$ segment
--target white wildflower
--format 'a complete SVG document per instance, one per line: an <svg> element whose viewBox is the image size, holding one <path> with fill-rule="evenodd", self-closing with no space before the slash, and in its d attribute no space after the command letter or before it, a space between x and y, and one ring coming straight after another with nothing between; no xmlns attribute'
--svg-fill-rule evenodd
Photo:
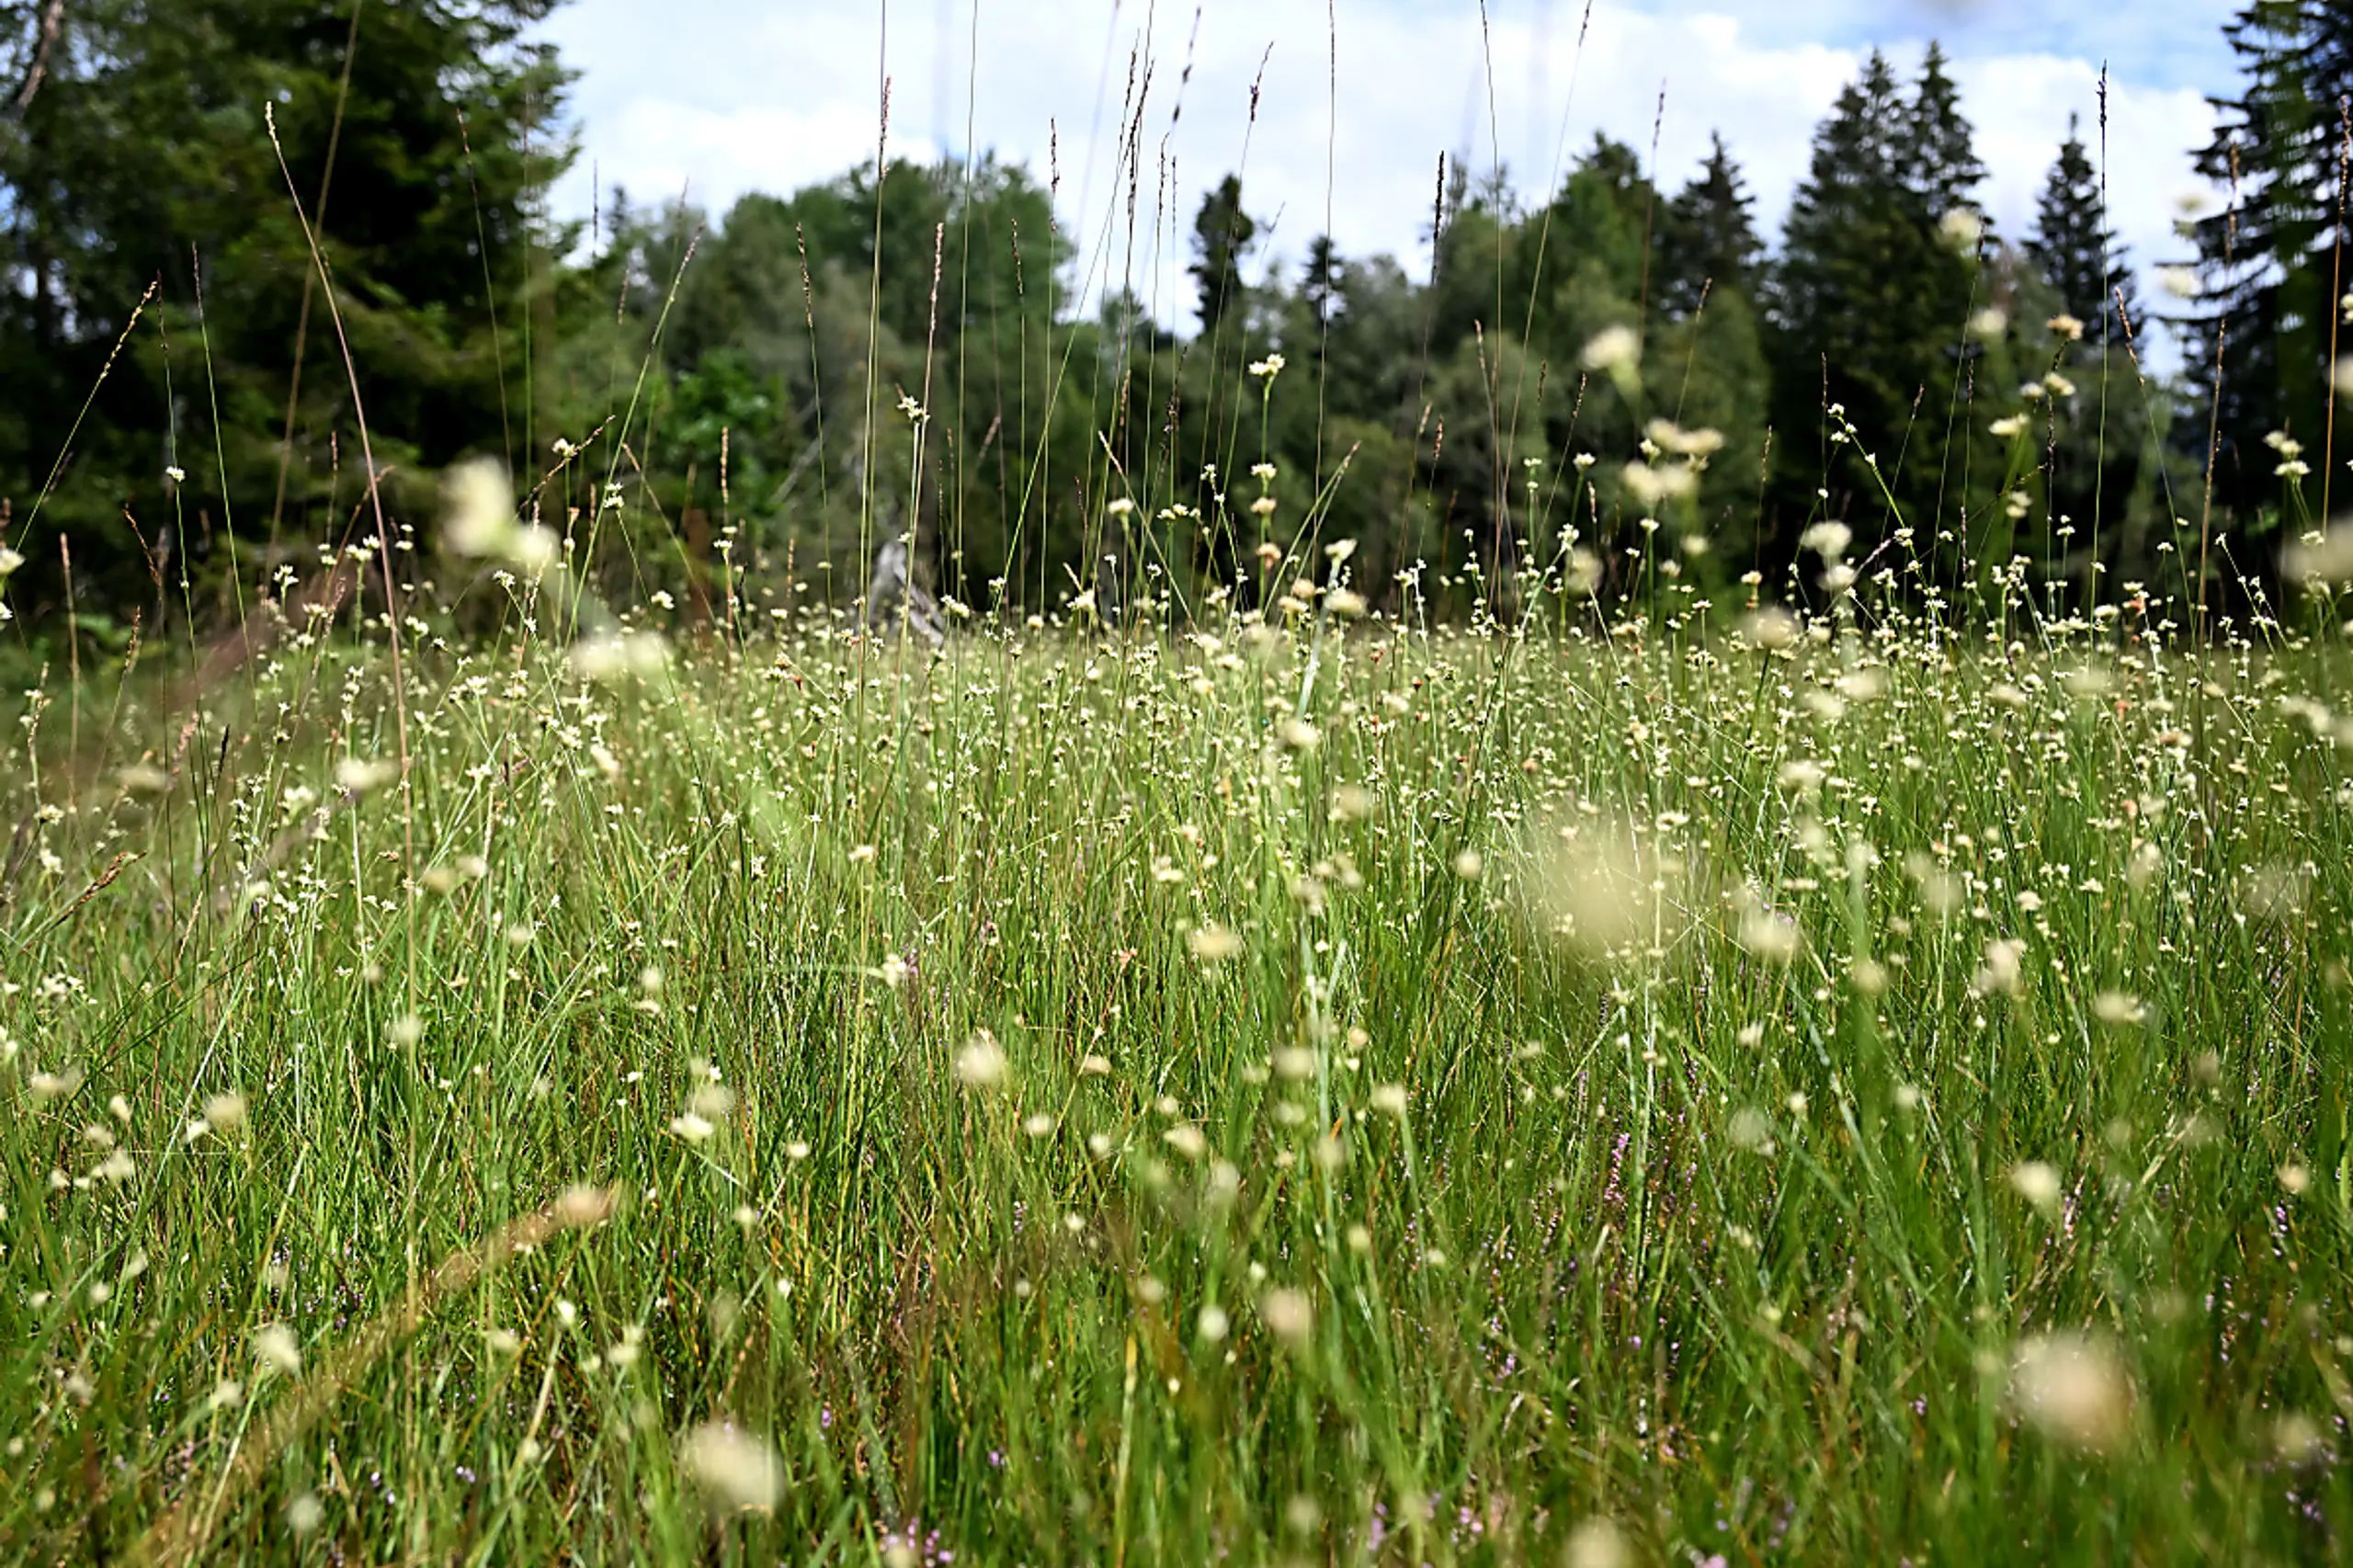
<svg viewBox="0 0 2353 1568"><path fill-rule="evenodd" d="M1216 964L1237 956L1243 949L1242 938L1235 933L1217 925L1207 925L1196 928L1187 936L1188 949L1196 959L1205 964Z"/></svg>
<svg viewBox="0 0 2353 1568"><path fill-rule="evenodd" d="M685 1469L703 1490L712 1506L722 1512L765 1512L773 1510L783 1497L786 1475L782 1461L769 1443L733 1425L714 1422L696 1426L681 1442L681 1459Z"/></svg>
<svg viewBox="0 0 2353 1568"><path fill-rule="evenodd" d="M1259 1301L1259 1315L1267 1327L1282 1341L1295 1348L1304 1346L1313 1332L1315 1315L1313 1302L1304 1291L1290 1287L1280 1287L1268 1291Z"/></svg>
<svg viewBox="0 0 2353 1568"><path fill-rule="evenodd" d="M302 1358L296 1336L291 1328L280 1322L261 1326L251 1337L256 1358L267 1368L287 1377L297 1377L301 1370Z"/></svg>
<svg viewBox="0 0 2353 1568"><path fill-rule="evenodd" d="M2114 1448L2128 1433L2132 1399L2132 1384L2115 1350L2105 1341L2070 1333L2038 1335L2019 1346L2010 1379L2010 1402L2018 1415L2048 1437L2073 1447L2097 1451Z"/></svg>
<svg viewBox="0 0 2353 1568"><path fill-rule="evenodd" d="M2055 1212L2062 1195L2062 1182L2058 1171L2047 1162L2025 1161L2012 1166L2006 1177L2013 1190L2031 1206L2046 1212Z"/></svg>
<svg viewBox="0 0 2353 1568"><path fill-rule="evenodd" d="M1008 1075L1008 1062L1002 1046L985 1030L975 1036L957 1056L954 1066L957 1077L967 1086L977 1089L990 1089L1001 1085Z"/></svg>

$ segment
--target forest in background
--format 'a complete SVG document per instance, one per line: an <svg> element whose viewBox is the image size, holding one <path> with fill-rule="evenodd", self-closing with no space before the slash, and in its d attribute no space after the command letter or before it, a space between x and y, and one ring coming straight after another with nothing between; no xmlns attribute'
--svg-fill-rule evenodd
<svg viewBox="0 0 2353 1568"><path fill-rule="evenodd" d="M752 606L850 602L881 539L911 533L920 574L972 614L1163 602L1179 613L1222 585L1249 587L1259 549L1354 540L1358 580L1392 604L1403 574L1449 611L1507 605L1525 569L1702 598L1750 573L1779 590L1815 523L1849 528L1857 561L1945 604L2011 561L2081 602L2150 585L2261 611L2279 548L2329 506L2353 15L2316 0L2256 0L2228 28L2244 76L2198 169L2229 198L2183 220L2178 293L2138 301L2107 223L2090 131L2059 147L2029 232L1997 233L1975 204L1985 174L1957 89L1936 49L1909 74L1874 53L1824 121L1779 244L1758 233L1734 151L1722 144L1682 189L1659 189L1638 150L1597 137L1554 193L1530 196L1500 173L1442 165L1417 256L1346 256L1318 239L1300 264L1271 267L1245 178L1159 197L1140 112L1127 145L1140 196L1108 288L1031 171L990 158L865 166L789 196L748 195L722 216L612 198L588 224L557 220L546 194L576 153L563 128L567 70L533 30L559 1L14 0L0 4L1 469L14 639L40 654L65 632L123 639L134 615L213 625L369 552L383 522L404 583L460 611L480 584L433 537L441 472L469 454L498 455L587 576L710 610L729 573ZM1199 301L1181 334L1149 290L1186 267ZM2154 334L2178 333L2187 365L2169 381L2145 369Z"/></svg>

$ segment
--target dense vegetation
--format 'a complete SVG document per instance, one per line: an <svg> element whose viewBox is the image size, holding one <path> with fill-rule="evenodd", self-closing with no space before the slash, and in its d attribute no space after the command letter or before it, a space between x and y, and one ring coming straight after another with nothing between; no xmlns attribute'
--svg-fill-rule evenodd
<svg viewBox="0 0 2353 1568"><path fill-rule="evenodd" d="M108 673L44 692L0 905L4 1263L0 1551L16 1560L1171 1562L2317 1562L2345 1555L2353 1323L2347 1321L2348 674L2336 632L2182 653L2152 631L2180 605L2054 616L2020 574L1943 619L1866 583L1802 620L1758 602L1737 635L1548 577L1511 628L1369 617L1344 550L1258 573L1267 604L1174 640L1056 624L926 648L813 610L679 651L686 610L611 616L571 585L492 491L463 533L509 565L504 625L465 652L306 631L204 692ZM1836 575L1851 541L1824 530L1809 546Z"/></svg>
<svg viewBox="0 0 2353 1568"><path fill-rule="evenodd" d="M2322 525L2332 452L2329 134L2290 112L2346 60L2335 9L2262 0L2237 28L2264 133L2215 153L2243 173L2229 224L2200 220L2208 404L2154 382L2083 138L2061 148L2030 235L1995 236L1970 205L1983 173L1940 56L1906 80L1875 56L1835 108L1777 251L1756 233L1728 149L1671 195L1606 139L1540 206L1453 173L1438 191L1426 269L1313 245L1303 268L1270 273L1242 176L1217 180L1181 225L1199 314L1179 335L1131 273L1074 309L1080 251L1021 169L894 164L705 220L618 203L573 234L540 209L563 72L530 43L533 2L0 5L21 69L0 144L15 278L0 332L1 474L9 487L0 929L0 1561L1305 1563L2273 1562L2344 1560L2353 1522L2352 1121L2352 528ZM876 548L898 538L941 595L936 642L919 593L866 598Z"/></svg>
<svg viewBox="0 0 2353 1568"><path fill-rule="evenodd" d="M435 0L429 5L96 1L0 6L20 85L0 141L11 288L0 301L0 484L20 554L17 608L57 608L74 588L97 636L134 611L212 625L373 526L373 506L419 523L447 463L484 451L533 476L547 517L577 506L590 574L709 603L731 574L757 597L855 594L879 539L912 531L921 574L967 606L1038 610L1088 590L1108 609L1162 574L1221 576L1310 506L1361 547L1370 592L1390 603L1395 571L1424 569L1431 593L1475 562L1497 601L1565 529L1595 548L1631 544L1657 509L1620 477L1654 416L1723 437L1665 540L1710 581L1779 576L1813 521L1839 519L1872 543L1924 529L1923 591L1952 591L1961 558L2026 556L2047 581L2138 581L2246 608L2328 486L2340 97L2353 28L2339 7L2261 0L2233 28L2247 82L2204 166L2231 200L2184 229L2207 289L2160 323L2133 298L2104 217L2100 167L2080 134L2059 149L2031 231L1992 233L1973 206L1984 174L1955 85L1934 49L1908 81L1875 54L1824 121L1780 243L1768 254L1733 152L1722 145L1682 190L1657 188L1633 149L1597 138L1556 192L1529 199L1503 173L1447 169L1420 256L1345 256L1323 238L1278 269L1236 176L1193 198L1164 184L1083 254L1029 172L988 159L865 167L790 197L748 196L722 218L615 199L586 226L551 221L540 196L573 154L558 133L566 73L529 30L553 0ZM2191 358L2181 385L2151 381L2151 335L2179 329ZM1181 269L1198 299L1184 335L1155 290ZM1292 372L1271 383L1249 369L1279 356Z"/></svg>

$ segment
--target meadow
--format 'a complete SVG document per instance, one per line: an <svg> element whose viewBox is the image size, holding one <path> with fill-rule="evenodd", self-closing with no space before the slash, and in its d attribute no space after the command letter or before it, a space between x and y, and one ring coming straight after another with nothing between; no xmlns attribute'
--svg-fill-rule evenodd
<svg viewBox="0 0 2353 1568"><path fill-rule="evenodd" d="M1802 581L1705 590L1644 573L1608 597L1573 549L1451 623L1416 614L1419 585L1356 582L1346 546L1254 557L1239 595L967 621L938 649L811 602L601 610L481 477L449 525L491 628L291 600L247 607L250 652L198 689L199 646L60 672L14 700L1 967L0 1553L14 1561L1639 1563L2323 1561L2347 1551L2348 886L2346 649L2327 606L2198 633L2191 608L2128 586L2087 612L1999 567L1946 608L1901 554L1850 563L1842 529L1813 531Z"/></svg>

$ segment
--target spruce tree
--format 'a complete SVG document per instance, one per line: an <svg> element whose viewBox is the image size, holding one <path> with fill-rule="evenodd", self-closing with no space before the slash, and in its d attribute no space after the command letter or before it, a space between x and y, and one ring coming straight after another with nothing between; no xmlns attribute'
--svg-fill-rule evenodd
<svg viewBox="0 0 2353 1568"><path fill-rule="evenodd" d="M1897 301L1876 287L1887 272L1876 261L1918 219L1907 204L1897 169L1893 131L1901 108L1900 88L1885 57L1874 51L1859 79L1843 89L1829 118L1816 131L1808 176L1795 192L1785 229L1783 256L1774 279L1774 318L1792 350L1808 358L1827 345L1830 332L1844 316L1859 330L1877 324L1884 310L1865 320L1854 308L1870 301L1893 307Z"/></svg>
<svg viewBox="0 0 2353 1568"><path fill-rule="evenodd" d="M555 125L568 76L529 35L556 0L449 0L359 8L347 0L85 0L68 6L19 122L0 131L0 262L28 285L0 291L0 383L10 391L0 429L0 486L22 528L38 502L42 532L67 530L84 592L138 594L148 578L126 511L176 579L188 565L226 564L229 517L247 540L271 532L277 496L287 544L351 510L358 418L334 324L303 229L307 215L332 278L380 468L395 475L388 505L414 515L436 505L435 469L469 450L518 452L532 426L522 354L531 298L569 242L543 221L539 195L567 162ZM150 286L155 293L108 370L108 361ZM290 176L281 173L263 107L268 106Z"/></svg>
<svg viewBox="0 0 2353 1568"><path fill-rule="evenodd" d="M1920 348L1936 369L1948 365L1974 307L1988 302L1974 296L1981 259L1995 248L1975 194L1987 174L1973 150L1973 131L1962 110L1941 47L1931 41L1896 135L1899 174L1915 217L1930 225L1931 241L1914 256L1915 321Z"/></svg>
<svg viewBox="0 0 2353 1568"><path fill-rule="evenodd" d="M1794 194L1772 290L1771 321L1784 444L1819 426L1824 403L1841 402L1876 426L1894 421L1909 403L1915 377L1908 319L1915 305L1906 286L1905 263L1917 258L1925 220L1901 182L1895 132L1903 108L1900 86L1885 56L1874 51L1858 80L1841 91L1831 115L1815 132L1809 174ZM1836 344L1835 364L1823 363Z"/></svg>
<svg viewBox="0 0 2353 1568"><path fill-rule="evenodd" d="M2053 361L2079 395L2039 400L2030 415L2032 443L2044 484L2040 505L2020 517L2009 548L2062 574L2085 574L2096 550L2112 577L2095 590L2160 577L2160 561L2149 551L2157 508L2147 484L2158 471L2150 461L2150 389L2125 360L2126 323L2141 333L2141 318L2116 237L2104 224L2098 176L2071 119L2068 135L2044 185L2033 229L2017 253L2003 256L1993 292L2016 321L2006 341L2022 350L2012 368L2028 375ZM2077 340L2042 324L2061 313L2081 324ZM1986 388L1997 399L2002 387Z"/></svg>
<svg viewBox="0 0 2353 1568"><path fill-rule="evenodd" d="M1879 508L1878 485L1838 460L1844 449L1831 441L1825 405L1840 404L1909 524L1927 524L1938 508L1958 506L1944 432L1966 438L1966 423L1948 418L1966 362L1957 352L1970 312L1976 264L1970 243L1978 227L1972 192L1984 176L1940 51L1931 47L1915 92L1906 95L1886 58L1875 51L1816 132L1809 173L1794 198L1770 297L1770 329L1785 533L1817 508L1816 487L1829 487L1833 510L1854 506L1857 520Z"/></svg>
<svg viewBox="0 0 2353 1568"><path fill-rule="evenodd" d="M1303 267L1300 288L1301 299L1313 321L1319 328L1328 324L1338 285L1339 259L1331 236L1325 233L1312 240Z"/></svg>
<svg viewBox="0 0 2353 1568"><path fill-rule="evenodd" d="M2022 247L2046 283L2058 294L2065 312L2084 324L2086 342L2108 345L2121 339L2117 296L2121 292L2127 312L2137 324L2131 274L2123 260L2115 233L2107 227L2099 177L2077 132L2078 120L2071 114L2068 131L2039 199L2035 228Z"/></svg>
<svg viewBox="0 0 2353 1568"><path fill-rule="evenodd" d="M1239 298L1243 286L1241 266L1256 233L1256 225L1242 207L1242 188L1238 176L1230 174L1204 198L1194 222L1194 260L1189 269L1197 288L1199 329L1203 339L1213 338L1232 304Z"/></svg>
<svg viewBox="0 0 2353 1568"><path fill-rule="evenodd" d="M1939 45L1929 43L1911 99L1899 118L1896 149L1902 180L1932 216L1939 219L1955 210L1975 210L1974 194L1987 172L1973 152L1973 132L1961 108L1957 86L1947 71L1947 59Z"/></svg>
<svg viewBox="0 0 2353 1568"><path fill-rule="evenodd" d="M1655 248L1661 305L1676 315L1688 315L1700 307L1702 295L1733 289L1752 295L1763 247L1753 220L1754 199L1746 187L1739 166L1718 132L1711 137L1711 152L1698 176L1675 197L1665 210Z"/></svg>
<svg viewBox="0 0 2353 1568"><path fill-rule="evenodd" d="M2335 455L2322 452L2334 300L2330 289L2336 250L2352 236L2344 217L2339 190L2346 129L2339 106L2353 93L2353 11L2331 0L2252 0L2224 29L2245 79L2237 97L2213 99L2220 117L2214 139L2199 155L2199 171L2226 192L2224 208L2199 221L2194 231L2202 290L2182 319L2191 348L2190 380L2201 390L2219 386L2214 493L2223 505L2252 515L2281 499L2279 460L2264 442L2276 430L2304 442L2317 469Z"/></svg>

